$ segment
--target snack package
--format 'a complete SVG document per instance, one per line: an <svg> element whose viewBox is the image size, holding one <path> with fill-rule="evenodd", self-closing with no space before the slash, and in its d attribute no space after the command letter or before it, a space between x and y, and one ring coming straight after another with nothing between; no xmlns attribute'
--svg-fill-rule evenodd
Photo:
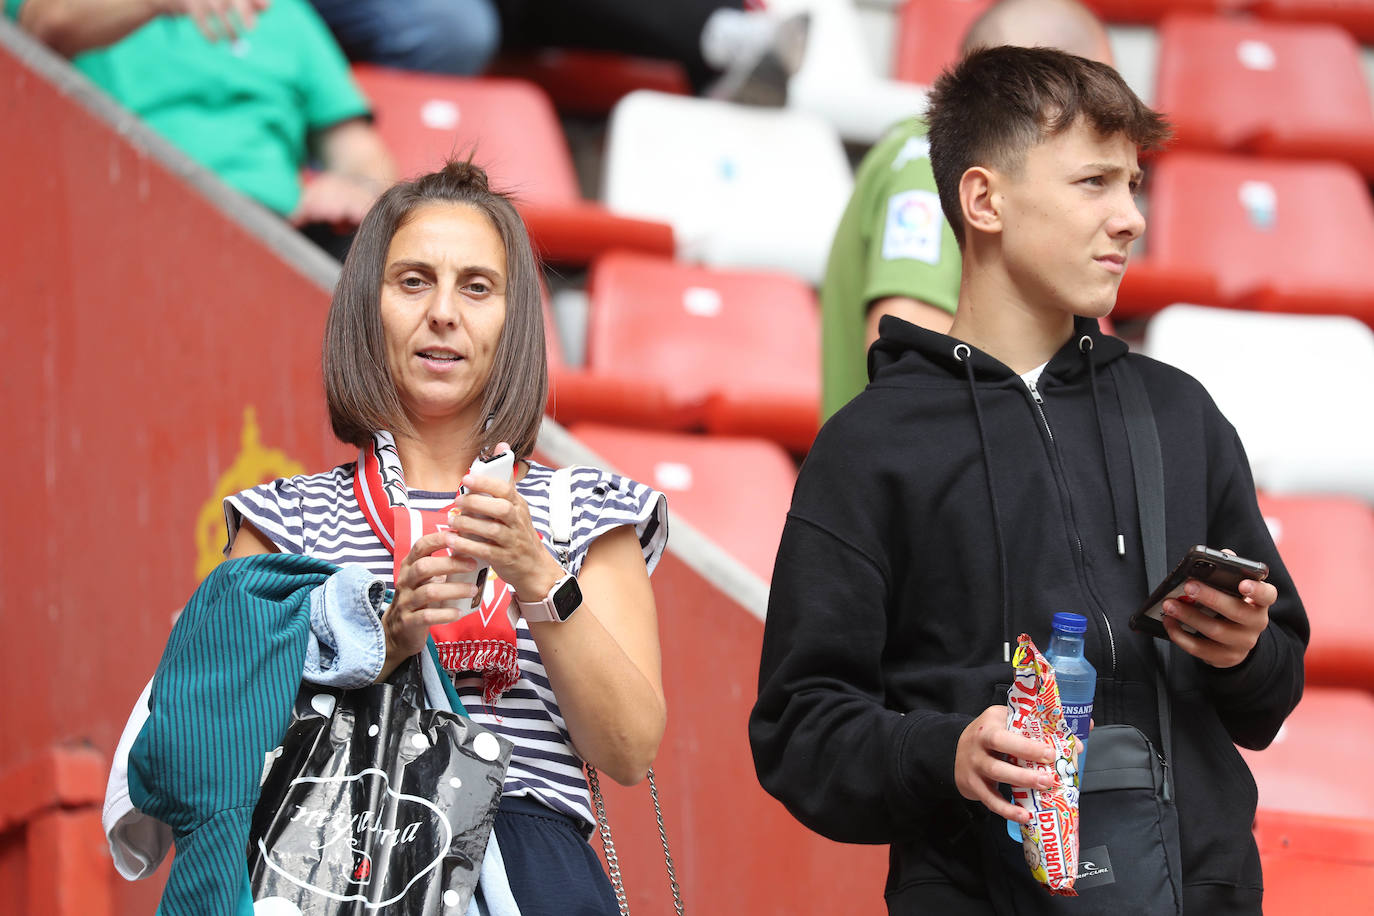
<svg viewBox="0 0 1374 916"><path fill-rule="evenodd" d="M1077 896L1074 886L1078 868L1079 822L1079 776L1076 762L1079 743L1064 718L1053 668L1035 646L1029 635L1021 634L1013 660L1014 680L1008 696L1008 729L1055 748L1054 765L1023 762L1013 757L1010 761L1037 770L1055 770L1061 786L1050 790L1012 789L1014 802L1032 812L1031 823L1021 825L1022 845L1026 860L1033 876L1054 895Z"/></svg>

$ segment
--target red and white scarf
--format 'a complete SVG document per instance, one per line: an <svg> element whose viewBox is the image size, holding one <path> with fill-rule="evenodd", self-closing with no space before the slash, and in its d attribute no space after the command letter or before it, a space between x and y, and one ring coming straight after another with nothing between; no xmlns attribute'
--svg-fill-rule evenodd
<svg viewBox="0 0 1374 916"><path fill-rule="evenodd" d="M489 569L479 609L455 622L430 627L444 668L451 671L474 672L483 676L483 701L490 705L519 680L512 588ZM399 578L402 562L420 536L448 528L449 506L434 512L409 507L401 463L392 434L382 430L374 435L372 442L360 450L353 481L355 498L372 529L394 555L393 581Z"/></svg>

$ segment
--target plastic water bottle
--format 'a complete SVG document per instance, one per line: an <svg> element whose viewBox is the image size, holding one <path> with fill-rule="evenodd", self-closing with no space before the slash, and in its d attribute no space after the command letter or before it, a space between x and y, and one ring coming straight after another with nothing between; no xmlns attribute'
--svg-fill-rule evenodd
<svg viewBox="0 0 1374 916"><path fill-rule="evenodd" d="M1083 750L1079 758L1079 773L1083 771L1096 683L1096 669L1084 658L1084 636L1088 621L1083 615L1061 612L1053 615L1051 639L1045 657L1054 669L1066 722L1079 740Z"/></svg>
<svg viewBox="0 0 1374 916"><path fill-rule="evenodd" d="M1087 626L1087 617L1078 614L1061 612L1053 615L1050 641L1044 656L1054 669L1062 707L1066 722L1078 739L1082 747L1078 760L1080 775L1086 760L1086 751L1096 684L1096 670L1084 657L1084 636ZM1016 822L1008 820L1008 834L1012 839L1020 841L1020 827Z"/></svg>

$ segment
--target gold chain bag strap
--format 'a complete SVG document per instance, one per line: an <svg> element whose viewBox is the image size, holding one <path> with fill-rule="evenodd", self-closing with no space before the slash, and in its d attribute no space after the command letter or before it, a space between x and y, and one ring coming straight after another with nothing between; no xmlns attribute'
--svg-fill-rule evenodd
<svg viewBox="0 0 1374 916"><path fill-rule="evenodd" d="M561 468L554 471L550 482L549 519L551 538L560 563L566 569L568 565L572 527L571 468ZM610 878L620 912L624 916L629 914L628 902L596 768L588 762L586 769ZM654 773L650 767L647 776L675 910L678 916L683 916L685 910L670 850Z"/></svg>

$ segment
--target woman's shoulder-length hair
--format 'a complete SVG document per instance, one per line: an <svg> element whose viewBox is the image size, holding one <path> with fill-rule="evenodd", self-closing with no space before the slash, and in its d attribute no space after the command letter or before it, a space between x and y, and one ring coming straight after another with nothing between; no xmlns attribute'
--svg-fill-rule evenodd
<svg viewBox="0 0 1374 916"><path fill-rule="evenodd" d="M520 459L532 453L546 403L548 382L539 266L524 224L507 195L491 189L485 172L469 160L453 160L437 171L394 185L381 195L361 223L342 268L327 318L323 346L323 377L331 428L338 439L362 448L381 429L402 435L414 433L391 378L380 314L380 293L386 258L393 236L419 206L438 203L469 205L487 216L502 239L507 262L506 317L482 400L480 428L473 432L484 452L505 440Z"/></svg>

